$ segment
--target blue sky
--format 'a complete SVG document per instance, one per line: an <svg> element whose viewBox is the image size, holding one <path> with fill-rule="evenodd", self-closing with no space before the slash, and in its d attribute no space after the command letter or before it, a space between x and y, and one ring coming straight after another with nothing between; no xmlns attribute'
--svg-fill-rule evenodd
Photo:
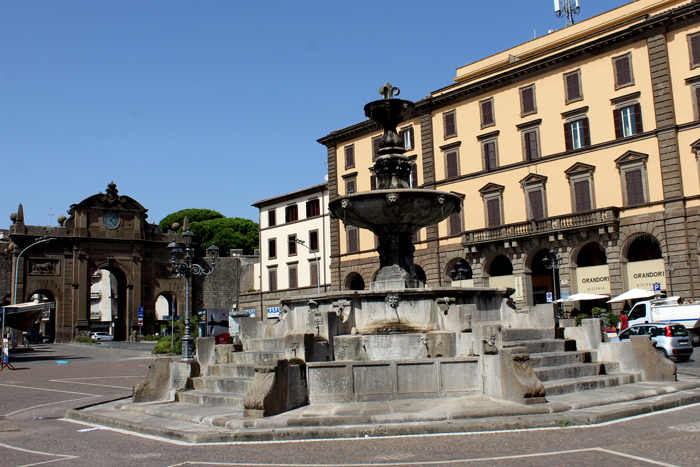
<svg viewBox="0 0 700 467"><path fill-rule="evenodd" d="M22 203L27 224L52 225L72 205L116 182L120 194L130 196L149 209L149 221L158 222L169 213L186 208L212 208L227 216L258 219L251 203L324 182L327 152L316 140L334 130L364 121L363 105L379 98L378 89L387 80L401 89L401 98L415 100L452 83L456 68L565 26L565 20L554 17L552 0L372 1L291 1L73 0L51 1L3 0L0 4L0 140L2 187L0 198L0 229L10 225L9 215ZM624 4L626 0L582 0L577 22Z"/></svg>

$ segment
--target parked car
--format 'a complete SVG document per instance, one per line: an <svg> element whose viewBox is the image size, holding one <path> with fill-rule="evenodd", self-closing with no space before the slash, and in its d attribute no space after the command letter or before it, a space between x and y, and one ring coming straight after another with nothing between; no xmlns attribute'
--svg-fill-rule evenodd
<svg viewBox="0 0 700 467"><path fill-rule="evenodd" d="M32 330L26 334L26 338L28 343L31 344L43 343L43 335L42 333L38 331Z"/></svg>
<svg viewBox="0 0 700 467"><path fill-rule="evenodd" d="M618 342L622 340L627 339L632 335L650 335L652 339L656 341L655 347L658 353L667 358L672 356L680 362L688 361L693 352L693 349L690 337L686 329L682 324L672 323L646 323L630 326L616 337L611 337L610 342Z"/></svg>
<svg viewBox="0 0 700 467"><path fill-rule="evenodd" d="M113 336L106 332L93 332L90 337L96 341L109 341L113 340Z"/></svg>

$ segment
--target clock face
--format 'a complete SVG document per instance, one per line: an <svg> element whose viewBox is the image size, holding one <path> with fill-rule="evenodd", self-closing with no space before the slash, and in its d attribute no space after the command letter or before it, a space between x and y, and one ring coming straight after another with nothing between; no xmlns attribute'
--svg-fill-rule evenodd
<svg viewBox="0 0 700 467"><path fill-rule="evenodd" d="M102 217L102 222L104 226L108 229L115 229L119 226L120 222L119 216L114 212L106 212Z"/></svg>

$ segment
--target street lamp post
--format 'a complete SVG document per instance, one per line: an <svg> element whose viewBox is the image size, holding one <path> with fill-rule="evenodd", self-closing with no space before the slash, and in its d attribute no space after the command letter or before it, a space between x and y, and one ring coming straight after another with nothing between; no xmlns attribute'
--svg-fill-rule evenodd
<svg viewBox="0 0 700 467"><path fill-rule="evenodd" d="M313 254L316 260L317 278L317 286L318 294L320 294L320 261L318 257L314 251L308 246L307 246L303 240L296 238L290 238L289 241L291 243L295 243L305 247Z"/></svg>
<svg viewBox="0 0 700 467"><path fill-rule="evenodd" d="M550 249L548 253L542 260L545 267L552 270L553 299L553 303L556 310L556 302L557 298L556 287L556 270L560 268L560 262L564 259L557 255L556 250Z"/></svg>
<svg viewBox="0 0 700 467"><path fill-rule="evenodd" d="M22 254L30 248L34 246L39 244L48 242L56 239L52 237L38 237L36 241L22 250L17 257L15 265L14 276L14 280L12 300L12 304L17 304L17 297L18 275L18 269L20 261ZM2 332L2 337L6 336L5 335L5 311L3 307Z"/></svg>
<svg viewBox="0 0 700 467"><path fill-rule="evenodd" d="M189 230L189 222L185 217L183 237L184 245L184 251L181 245L174 241L167 246L172 260L171 274L181 277L185 277L185 332L182 342L182 362L188 363L194 361L193 350L193 341L190 328L190 304L189 279L191 275L200 275L209 276L214 272L215 266L215 262L219 255L219 248L213 244L207 249L207 256L212 259L212 268L207 271L199 265L193 262L194 256L194 249L192 246L192 241L195 235Z"/></svg>

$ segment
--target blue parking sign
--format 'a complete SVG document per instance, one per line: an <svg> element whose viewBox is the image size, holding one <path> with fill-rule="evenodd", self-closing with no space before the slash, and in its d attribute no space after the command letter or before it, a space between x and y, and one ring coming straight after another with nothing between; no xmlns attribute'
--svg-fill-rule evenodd
<svg viewBox="0 0 700 467"><path fill-rule="evenodd" d="M661 284L659 283L653 283L653 291L658 293L659 292L661 291Z"/></svg>

